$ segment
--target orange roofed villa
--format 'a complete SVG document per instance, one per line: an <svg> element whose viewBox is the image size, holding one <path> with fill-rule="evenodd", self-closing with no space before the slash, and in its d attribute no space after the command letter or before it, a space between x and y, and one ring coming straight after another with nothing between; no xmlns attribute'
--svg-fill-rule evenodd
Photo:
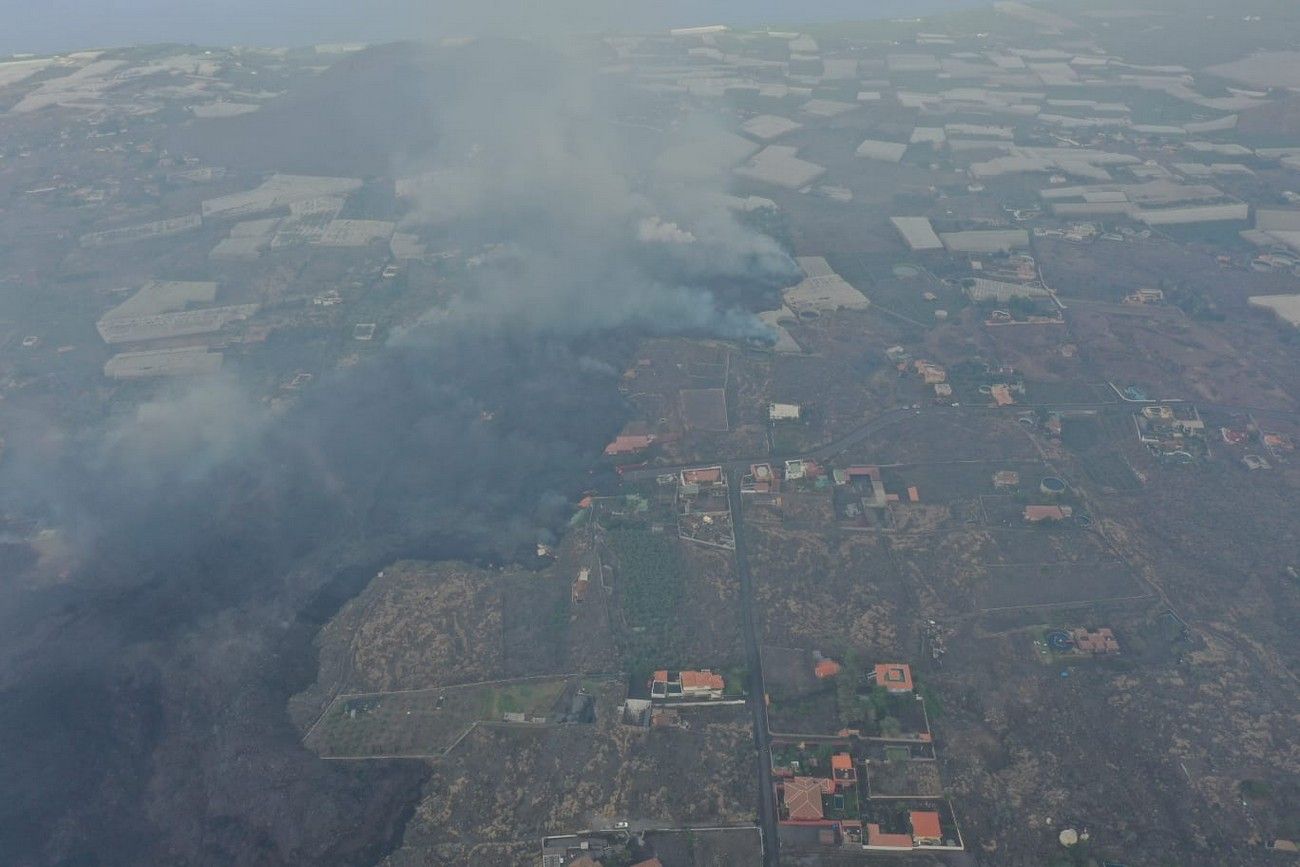
<svg viewBox="0 0 1300 867"><path fill-rule="evenodd" d="M875 666L876 683L892 693L908 693L913 691L913 681L910 666L906 664L896 663L882 663Z"/></svg>
<svg viewBox="0 0 1300 867"><path fill-rule="evenodd" d="M851 754L845 752L832 755L831 762L832 779L837 789L850 788L856 785L857 781L856 771Z"/></svg>
<svg viewBox="0 0 1300 867"><path fill-rule="evenodd" d="M644 422L632 422L625 426L616 438L605 447L604 453L609 456L616 456L636 453L646 449L655 442L656 438Z"/></svg>
<svg viewBox="0 0 1300 867"><path fill-rule="evenodd" d="M956 849L961 847L945 845L939 812L923 810L912 810L907 814L911 833L903 833L883 831L878 823L869 823L865 825L867 839L863 848L874 849L899 849L908 850L921 847L932 848L939 847Z"/></svg>
<svg viewBox="0 0 1300 867"><path fill-rule="evenodd" d="M726 683L722 676L706 669L697 671L691 670L680 671L660 670L654 672L650 682L651 699L711 700L723 698Z"/></svg>

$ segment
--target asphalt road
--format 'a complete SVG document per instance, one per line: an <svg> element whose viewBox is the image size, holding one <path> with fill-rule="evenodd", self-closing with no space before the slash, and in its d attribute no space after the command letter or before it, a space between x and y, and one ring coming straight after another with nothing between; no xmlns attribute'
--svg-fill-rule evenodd
<svg viewBox="0 0 1300 867"><path fill-rule="evenodd" d="M734 558L740 588L742 621L749 674L748 703L751 709L759 791L759 824L763 837L764 867L777 867L779 860L779 845L776 798L771 773L771 740L767 715L766 695L751 578L747 552L747 535L744 527L741 477L755 460L728 461L724 466L728 474L729 496L735 542ZM828 459L884 428L918 412L910 407L902 407L887 412L836 440L809 453L807 457L820 461ZM652 476L672 470L661 469L640 471Z"/></svg>
<svg viewBox="0 0 1300 867"><path fill-rule="evenodd" d="M761 656L754 614L752 584L747 556L745 533L743 527L740 477L743 471L734 467L729 474L729 495L735 541L735 561L741 596L742 622L745 638L747 662L749 674L748 702L752 715L759 790L759 824L763 837L764 867L777 867L779 859L776 798L770 774L771 764L770 743Z"/></svg>

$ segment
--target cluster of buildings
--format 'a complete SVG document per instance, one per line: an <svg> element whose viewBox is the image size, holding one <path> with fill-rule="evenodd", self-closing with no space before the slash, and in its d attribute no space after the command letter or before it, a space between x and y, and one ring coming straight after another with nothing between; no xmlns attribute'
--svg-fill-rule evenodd
<svg viewBox="0 0 1300 867"><path fill-rule="evenodd" d="M675 502L679 537L690 542L726 549L734 549L735 541L729 497L730 486L725 469L719 465L684 469L675 475L668 475L669 482L676 482Z"/></svg>
<svg viewBox="0 0 1300 867"><path fill-rule="evenodd" d="M1076 627L1067 629L1052 629L1045 632L1041 642L1035 641L1042 653L1051 652L1056 658L1067 657L1104 657L1118 655L1121 650L1119 641L1110 627L1100 627L1093 629Z"/></svg>
<svg viewBox="0 0 1300 867"><path fill-rule="evenodd" d="M726 686L723 676L706 669L677 671L665 670L658 670L653 673L648 685L652 700L671 701L705 701L723 699Z"/></svg>
<svg viewBox="0 0 1300 867"><path fill-rule="evenodd" d="M1093 655L1107 655L1118 654L1120 649L1119 643L1110 627L1102 627L1095 630L1090 630L1083 628L1076 628L1071 631L1070 636L1077 650L1081 653Z"/></svg>
<svg viewBox="0 0 1300 867"><path fill-rule="evenodd" d="M895 503L919 503L921 499L920 489L915 485L907 485L896 491L887 491L880 467L871 465L852 465L847 467L833 469L834 495L837 515L845 520L858 523L869 522L871 513L883 510Z"/></svg>
<svg viewBox="0 0 1300 867"><path fill-rule="evenodd" d="M542 867L626 867L664 867L658 857L639 858L632 853L638 848L635 840L628 839L633 835L615 830L611 832L595 832L548 837L543 840L542 851Z"/></svg>
<svg viewBox="0 0 1300 867"><path fill-rule="evenodd" d="M1160 403L1143 406L1133 417L1139 441L1159 458L1186 462L1210 456L1205 422L1194 405L1183 403Z"/></svg>
<svg viewBox="0 0 1300 867"><path fill-rule="evenodd" d="M773 747L773 770L783 844L798 848L830 847L863 851L961 850L964 845L950 806L937 791L903 793L873 792L870 784L873 762L913 761L912 748L923 748L929 755L916 760L933 764L933 743L924 724L925 732L881 731L865 735L859 730L844 730L838 739L799 740L799 735L784 735ZM884 692L886 706L894 712L909 705L920 705L909 664L880 662L867 671L866 687ZM819 681L846 676L841 664L817 654L815 672Z"/></svg>

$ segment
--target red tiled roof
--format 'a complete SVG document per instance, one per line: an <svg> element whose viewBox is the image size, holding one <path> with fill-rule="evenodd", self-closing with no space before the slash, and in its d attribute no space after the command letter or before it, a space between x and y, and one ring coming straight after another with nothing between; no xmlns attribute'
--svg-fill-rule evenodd
<svg viewBox="0 0 1300 867"><path fill-rule="evenodd" d="M1077 648L1082 652L1099 653L1115 653L1119 651L1119 645L1111 629L1104 627L1092 632L1082 629L1073 630L1071 636Z"/></svg>
<svg viewBox="0 0 1300 867"><path fill-rule="evenodd" d="M840 753L832 755L831 762L832 778L837 782L851 784L856 781L856 773L852 757L849 753Z"/></svg>
<svg viewBox="0 0 1300 867"><path fill-rule="evenodd" d="M913 845L911 836L906 834L882 833L878 824L866 824L868 845L886 847L911 849Z"/></svg>
<svg viewBox="0 0 1300 867"><path fill-rule="evenodd" d="M808 777L795 777L783 782L784 800L791 820L802 821L811 821L823 819L822 799L822 785L820 779Z"/></svg>
<svg viewBox="0 0 1300 867"><path fill-rule="evenodd" d="M723 676L707 671L680 671L680 680L684 689L712 689L721 690L725 688Z"/></svg>
<svg viewBox="0 0 1300 867"><path fill-rule="evenodd" d="M722 471L721 467L710 467L706 468L701 468L685 470L682 473L683 480L687 483L701 484L716 483L720 482L722 478Z"/></svg>
<svg viewBox="0 0 1300 867"><path fill-rule="evenodd" d="M888 663L875 665L876 680L877 684L891 691L907 692L913 690L913 682L909 664Z"/></svg>
<svg viewBox="0 0 1300 867"><path fill-rule="evenodd" d="M604 448L605 455L615 455L632 453L646 449L654 442L655 438L653 434L637 435L620 434Z"/></svg>
<svg viewBox="0 0 1300 867"><path fill-rule="evenodd" d="M839 673L841 669L841 665L837 662L831 659L822 659L816 663L814 670L815 676L819 679L825 679L834 676Z"/></svg>
<svg viewBox="0 0 1300 867"><path fill-rule="evenodd" d="M1053 505L1029 505L1024 508L1023 516L1026 521L1034 522L1062 520L1072 515L1072 510L1068 507Z"/></svg>
<svg viewBox="0 0 1300 867"><path fill-rule="evenodd" d="M942 835L939 813L931 811L910 811L910 818L913 837L920 839L941 839Z"/></svg>

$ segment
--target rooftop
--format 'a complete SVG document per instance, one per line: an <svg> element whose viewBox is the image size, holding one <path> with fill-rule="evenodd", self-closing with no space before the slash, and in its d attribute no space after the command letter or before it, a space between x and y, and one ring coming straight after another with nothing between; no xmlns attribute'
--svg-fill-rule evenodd
<svg viewBox="0 0 1300 867"><path fill-rule="evenodd" d="M913 682L909 664L883 663L875 665L876 683L893 692L910 692L913 688Z"/></svg>
<svg viewBox="0 0 1300 867"><path fill-rule="evenodd" d="M814 821L823 819L822 796L822 784L818 779L810 777L795 777L788 780L783 784L784 798L790 820L798 821Z"/></svg>
<svg viewBox="0 0 1300 867"><path fill-rule="evenodd" d="M931 811L911 811L909 816L914 838L941 838L942 834L939 813Z"/></svg>

